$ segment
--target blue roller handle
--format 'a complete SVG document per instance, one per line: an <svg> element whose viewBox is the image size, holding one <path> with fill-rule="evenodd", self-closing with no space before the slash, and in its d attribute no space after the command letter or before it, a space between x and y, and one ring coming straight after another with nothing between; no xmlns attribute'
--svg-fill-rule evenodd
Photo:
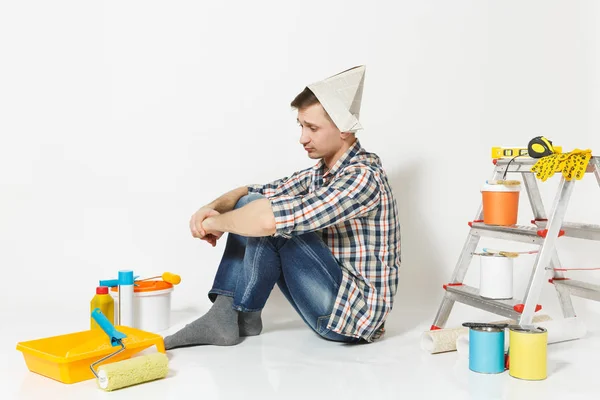
<svg viewBox="0 0 600 400"><path fill-rule="evenodd" d="M99 308L95 308L91 314L92 317L109 337L110 337L112 346L121 346L121 339L126 338L126 335L118 331L104 315Z"/></svg>
<svg viewBox="0 0 600 400"><path fill-rule="evenodd" d="M112 279L110 280L100 280L99 282L99 286L111 287L115 287L119 285L119 283L118 279Z"/></svg>
<svg viewBox="0 0 600 400"><path fill-rule="evenodd" d="M107 280L100 280L99 282L99 286L114 287L120 286L119 285L119 279L111 279ZM140 276L134 276L134 283L135 281Z"/></svg>

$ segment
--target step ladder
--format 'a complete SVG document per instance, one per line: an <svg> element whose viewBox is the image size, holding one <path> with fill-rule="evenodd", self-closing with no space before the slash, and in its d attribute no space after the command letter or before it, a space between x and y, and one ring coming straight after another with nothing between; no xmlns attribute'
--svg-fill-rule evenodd
<svg viewBox="0 0 600 400"><path fill-rule="evenodd" d="M571 295L593 300L600 301L600 286L567 278L559 270L561 265L556 249L556 241L562 236L591 240L600 241L600 225L564 222L564 218L576 180L567 181L560 171L560 183L549 215L547 216L538 186L538 181L531 168L538 160L528 157L502 158L492 160L495 166L492 180L499 180L508 173L520 173L527 193L534 217L530 226L514 226L508 227L487 225L483 223L483 206L481 202L474 221L469 222L470 230L449 283L443 285L445 293L430 330L444 329L455 302L461 303L512 319L523 325L531 324L535 313L542 307L537 304L548 269L553 271L550 283L554 284L564 318L575 317ZM487 237L539 245L537 254L523 300L492 300L481 297L477 288L462 284L481 237ZM600 188L600 157L591 157L583 179L590 174L594 174Z"/></svg>

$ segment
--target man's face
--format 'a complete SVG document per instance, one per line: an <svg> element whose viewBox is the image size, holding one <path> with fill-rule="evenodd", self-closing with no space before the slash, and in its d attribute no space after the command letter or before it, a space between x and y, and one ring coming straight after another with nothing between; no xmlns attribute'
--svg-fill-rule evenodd
<svg viewBox="0 0 600 400"><path fill-rule="evenodd" d="M300 142L307 152L309 157L313 159L328 158L335 154L343 144L340 131L327 115L321 104L317 103L304 109L298 110L298 122L301 127L301 133Z"/></svg>

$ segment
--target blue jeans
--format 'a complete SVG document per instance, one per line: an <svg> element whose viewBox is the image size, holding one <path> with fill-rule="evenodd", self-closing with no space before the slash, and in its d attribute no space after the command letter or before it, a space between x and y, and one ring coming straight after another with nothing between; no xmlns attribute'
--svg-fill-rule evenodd
<svg viewBox="0 0 600 400"><path fill-rule="evenodd" d="M334 341L351 343L358 342L359 339L338 334L327 328L342 277L341 268L329 249L318 235L312 232L286 239L279 237L245 237L229 232L224 253L208 297L213 301L218 294L233 297L233 306L236 310L244 312L253 312L262 310L276 283L283 294L309 327L323 338ZM236 205L237 209L263 196L252 193L241 198Z"/></svg>

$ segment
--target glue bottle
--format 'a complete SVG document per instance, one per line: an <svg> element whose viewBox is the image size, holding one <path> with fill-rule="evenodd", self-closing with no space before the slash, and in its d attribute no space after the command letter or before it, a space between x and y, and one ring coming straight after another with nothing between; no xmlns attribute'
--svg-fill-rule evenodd
<svg viewBox="0 0 600 400"><path fill-rule="evenodd" d="M100 286L96 288L96 293L90 303L91 312L97 308L99 308L103 315L114 325L114 302L113 298L109 295L108 291L108 287L104 286ZM100 327L95 320L91 317L90 329L96 329Z"/></svg>

